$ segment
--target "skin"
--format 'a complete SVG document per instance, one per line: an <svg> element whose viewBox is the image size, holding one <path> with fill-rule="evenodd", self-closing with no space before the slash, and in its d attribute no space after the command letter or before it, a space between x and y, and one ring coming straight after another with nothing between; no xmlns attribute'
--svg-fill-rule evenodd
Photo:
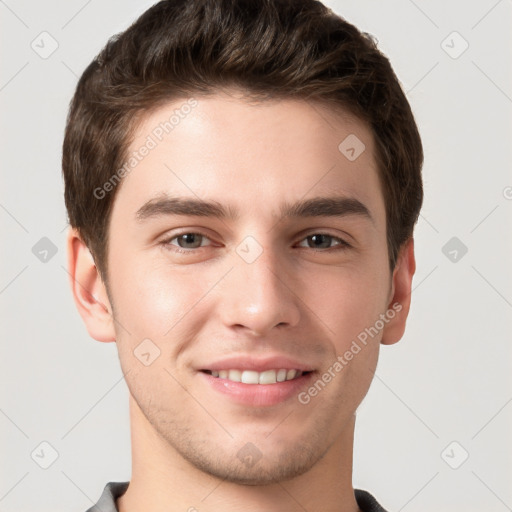
<svg viewBox="0 0 512 512"><path fill-rule="evenodd" d="M384 200L377 173L372 132L361 120L318 104L292 99L248 103L233 91L197 98L198 105L124 178L115 198L110 222L108 292L87 249L72 228L68 237L70 282L75 301L90 335L100 342L116 342L122 369L129 389L132 445L132 478L127 491L117 502L120 512L216 510L358 512L352 485L352 453L356 410L369 389L378 360L380 344L393 344L402 338L409 309L412 278L415 270L413 239L403 245L395 271L389 271ZM197 370L227 355L285 355L312 365L321 377L366 329L396 303L402 308L307 405L299 402L296 396L274 406L241 406L211 388ZM169 215L138 222L134 215L144 203L162 193L217 201L240 211L237 220ZM285 202L336 195L355 198L366 206L373 220L360 214L291 219L279 218L279 207ZM138 127L129 150L139 149L153 129L187 99L172 102L147 116ZM337 147L350 134L355 134L367 147L355 161L349 161ZM133 354L136 347L147 337L160 349L160 355L147 367ZM246 236L253 236L263 253L249 264L235 250ZM260 459L252 467L236 455L248 442L257 447ZM206 237L181 246L188 254L174 252L179 246L178 234L199 232ZM317 248L310 236L321 233L331 235ZM351 245L339 250L338 237Z"/></svg>

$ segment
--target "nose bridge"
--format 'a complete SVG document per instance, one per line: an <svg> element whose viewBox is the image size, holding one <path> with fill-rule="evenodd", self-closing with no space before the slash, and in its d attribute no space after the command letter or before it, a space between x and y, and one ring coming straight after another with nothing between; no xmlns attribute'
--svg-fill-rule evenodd
<svg viewBox="0 0 512 512"><path fill-rule="evenodd" d="M278 325L283 324L291 326L296 324L299 319L299 311L296 297L290 287L284 271L284 255L278 253L280 248L263 246L253 237L246 237L235 250L235 267L230 278L229 288L226 292L229 296L224 315L227 322L232 325L242 325L253 331L261 334Z"/></svg>

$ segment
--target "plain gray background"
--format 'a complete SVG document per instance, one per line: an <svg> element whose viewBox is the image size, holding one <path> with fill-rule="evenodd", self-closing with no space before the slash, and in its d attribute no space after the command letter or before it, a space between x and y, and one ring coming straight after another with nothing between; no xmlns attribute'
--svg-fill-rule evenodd
<svg viewBox="0 0 512 512"><path fill-rule="evenodd" d="M345 18L378 39L380 49L388 55L413 108L425 146L425 203L416 230L417 270L408 325L404 338L396 345L383 347L374 382L358 413L354 453L354 487L369 489L390 512L463 511L503 512L512 509L512 351L511 347L512 301L512 221L511 129L512 119L512 1L333 0L326 3ZM97 500L107 482L130 480L131 470L128 394L118 361L115 343L102 344L89 337L72 301L66 270L65 238L67 226L60 159L66 112L79 76L110 36L124 29L153 2L84 0L35 2L0 0L0 42L1 170L0 221L2 240L0 287L2 353L1 358L0 432L1 436L0 512L85 510Z"/></svg>

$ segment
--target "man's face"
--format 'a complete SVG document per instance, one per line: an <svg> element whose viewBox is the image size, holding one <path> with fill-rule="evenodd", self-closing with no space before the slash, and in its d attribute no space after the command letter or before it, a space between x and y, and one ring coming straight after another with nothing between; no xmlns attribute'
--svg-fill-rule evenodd
<svg viewBox="0 0 512 512"><path fill-rule="evenodd" d="M129 152L138 151L151 137L157 143L123 180L112 208L109 245L109 291L114 310L116 342L129 389L138 407L138 418L157 433L169 453L177 453L202 471L236 482L261 483L304 473L320 460L348 427L372 380L382 333L367 337L366 345L357 340L390 306L392 287L386 240L385 206L377 172L373 137L364 124L352 117L337 115L321 106L292 99L254 104L221 93L208 98L196 97L197 103L159 142L154 130L187 101L176 101L154 112L139 126ZM188 214L164 199L213 202L226 210L226 216ZM287 217L281 214L295 204L318 198L349 200L328 209L325 204ZM340 367L334 365L352 346L355 339L361 349ZM255 385L256 380L272 382L293 376L295 369L305 373L287 381ZM327 372L331 381L308 392ZM353 145L338 147L348 136Z"/></svg>

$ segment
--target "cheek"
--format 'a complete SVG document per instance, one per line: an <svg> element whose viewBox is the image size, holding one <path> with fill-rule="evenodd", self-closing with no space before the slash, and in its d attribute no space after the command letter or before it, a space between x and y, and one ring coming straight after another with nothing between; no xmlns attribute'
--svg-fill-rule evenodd
<svg viewBox="0 0 512 512"><path fill-rule="evenodd" d="M190 312L194 311L194 325L199 324L197 316L201 310L201 301L222 275L222 269L206 270L191 266L171 266L161 257L148 258L147 255L142 254L131 259L127 257L120 262L112 273L112 284L114 296L116 319L126 330L119 333L126 337L126 331L131 332L132 343L148 338L161 341L164 347L163 341L177 336L185 327L190 328Z"/></svg>
<svg viewBox="0 0 512 512"><path fill-rule="evenodd" d="M323 273L319 273L313 278L308 280L308 291L303 295L308 298L305 302L328 329L329 337L335 341L337 351L341 350L361 333L364 329L374 325L380 314L384 312L389 285L386 274L370 268L347 267L335 270L331 269Z"/></svg>

